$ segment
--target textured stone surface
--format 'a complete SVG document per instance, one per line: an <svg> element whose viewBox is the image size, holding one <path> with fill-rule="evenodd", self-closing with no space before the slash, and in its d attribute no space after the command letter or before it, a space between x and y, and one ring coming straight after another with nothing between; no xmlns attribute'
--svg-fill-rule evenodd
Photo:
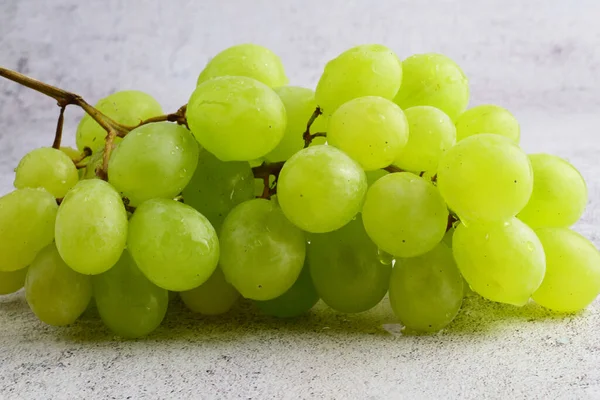
<svg viewBox="0 0 600 400"><path fill-rule="evenodd" d="M523 145L527 151L553 152L570 160L579 168L589 183L590 205L577 229L600 246L600 137L600 101L599 4L596 0L562 1L557 0L351 1L148 1L0 0L0 64L79 93L92 102L118 89L141 89L154 95L170 111L186 102L204 62L221 48L249 40L270 47L283 58L292 84L314 86L326 60L351 45L375 41L389 45L403 57L415 52L436 51L450 55L462 65L472 82L472 104L491 102L511 108L522 123ZM469 299L451 329L430 337L402 336L386 302L370 313L356 315L338 315L320 306L311 316L295 321L273 321L245 311L248 305L220 320L193 316L176 303L164 326L144 341L118 341L105 330L92 310L74 327L59 329L37 323L20 294L0 298L0 398L345 398L600 398L599 302L578 316L554 317L532 304L520 309ZM50 99L0 79L0 192L10 191L13 169L22 155L35 146L51 144L58 110ZM81 111L68 110L65 133L70 143Z"/></svg>

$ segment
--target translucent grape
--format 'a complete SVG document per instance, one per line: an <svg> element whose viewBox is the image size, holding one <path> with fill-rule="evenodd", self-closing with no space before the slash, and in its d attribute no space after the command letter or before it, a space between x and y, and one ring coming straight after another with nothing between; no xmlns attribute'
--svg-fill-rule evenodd
<svg viewBox="0 0 600 400"><path fill-rule="evenodd" d="M120 259L110 270L92 278L94 297L98 311L105 325L116 334L125 338L136 338L144 336L155 330L161 323L166 313L169 299L168 291L158 287L148 280L140 271L127 251L124 251Z"/></svg>
<svg viewBox="0 0 600 400"><path fill-rule="evenodd" d="M459 66L449 58L441 54L429 53L427 54L417 54L407 58L402 62L403 78L402 85L394 100L402 109L417 106L432 106L442 110L454 121L466 108L469 101L469 87L468 80Z"/></svg>
<svg viewBox="0 0 600 400"><path fill-rule="evenodd" d="M128 248L137 265L147 278L158 286L168 290L177 291L189 290L199 286L207 280L216 268L219 257L219 242L215 231L208 219L191 207L173 200L165 199L153 199L145 202L137 208L130 220L129 233L127 242Z"/></svg>
<svg viewBox="0 0 600 400"><path fill-rule="evenodd" d="M405 114L408 121L409 131L408 143L399 151L394 164L403 169L411 171L436 171L440 160L444 153L455 144L456 138L456 129L451 119L442 111L434 107L426 106L417 106L405 109Z"/></svg>
<svg viewBox="0 0 600 400"><path fill-rule="evenodd" d="M15 271L27 267L34 259L37 253L53 241L54 237L56 215L58 207L55 198L44 189L36 189L26 188L16 190L0 198L0 271L5 272Z"/></svg>
<svg viewBox="0 0 600 400"><path fill-rule="evenodd" d="M24 268L14 271L4 272L0 271L0 295L4 295L8 294L13 293L21 289L24 285L27 272L29 268Z"/></svg>
<svg viewBox="0 0 600 400"><path fill-rule="evenodd" d="M111 268L119 259L126 243L127 233L127 214L119 194L113 187L104 181L97 179L80 181L65 197L58 211L55 232L57 248L61 256L70 267L79 273L92 275L104 272Z"/></svg>
<svg viewBox="0 0 600 400"><path fill-rule="evenodd" d="M390 303L395 314L406 327L414 331L429 332L436 332L448 325L456 316L462 304L463 296L463 279L456 265L450 248L445 243L440 243L431 251L418 257L398 259L393 270L390 282L389 295Z"/></svg>
<svg viewBox="0 0 600 400"><path fill-rule="evenodd" d="M390 48L376 44L356 46L344 52L334 59L328 62L316 88L316 100L319 106L324 109L325 113L330 115L342 104L355 98L366 96L379 96L390 100L394 98L400 87L402 80L402 66L398 58Z"/></svg>
<svg viewBox="0 0 600 400"><path fill-rule="evenodd" d="M256 300L270 300L283 294L292 286L300 274L305 258L305 240L303 232L287 220L280 209L274 202L263 199L253 199L237 206L229 214L223 224L220 237L222 250L220 264L226 278L244 297Z"/></svg>
<svg viewBox="0 0 600 400"><path fill-rule="evenodd" d="M358 217L339 230L323 234L316 234L311 237L311 243L308 248L309 263L312 280L321 299L330 307L340 312L353 313L365 311L377 305L387 292L392 268L392 264L380 262L377 248L365 232L361 219Z"/></svg>
<svg viewBox="0 0 600 400"><path fill-rule="evenodd" d="M600 254L594 245L589 240L577 233L565 228L542 228L535 231L545 250L546 260L546 273L542 284L532 296L534 301L547 308L561 312L576 312L588 306L600 292Z"/></svg>
<svg viewBox="0 0 600 400"><path fill-rule="evenodd" d="M217 315L225 313L234 305L240 296L239 292L229 283L226 280L221 268L217 267L209 279L198 287L190 290L181 292L180 296L187 308L194 312L206 315Z"/></svg>
<svg viewBox="0 0 600 400"><path fill-rule="evenodd" d="M203 83L196 88L189 100L186 114L189 126L200 144L223 161L248 161L265 156L277 146L283 137L286 127L286 114L284 105L278 95L267 86L251 78L230 76L211 79Z"/></svg>
<svg viewBox="0 0 600 400"><path fill-rule="evenodd" d="M342 150L360 164L364 170L369 171L379 169L391 165L401 150L406 144L409 139L409 133L407 120L401 109L391 101L380 97L368 96L350 100L339 107L333 114L330 119L327 137L328 143Z"/></svg>
<svg viewBox="0 0 600 400"><path fill-rule="evenodd" d="M568 227L574 224L582 215L587 204L588 198L587 186L582 176L571 164L557 156L546 154L530 154L529 158L533 169L533 191L528 203L517 216L531 227Z"/></svg>
<svg viewBox="0 0 600 400"><path fill-rule="evenodd" d="M131 131L113 152L110 159L108 171L109 182L129 200L131 205L136 206L149 199L156 198L172 198L179 194L188 183L194 173L198 160L198 145L193 136L188 130L179 125L165 122L144 125Z"/></svg>
<svg viewBox="0 0 600 400"><path fill-rule="evenodd" d="M480 134L466 138L447 151L440 161L437 177L438 187L448 206L458 214L461 219L476 221L502 221L515 215L527 204L533 189L533 171L527 155L513 142L503 136L492 134Z"/></svg>
<svg viewBox="0 0 600 400"><path fill-rule="evenodd" d="M435 186L416 175L406 172L389 174L379 179L369 188L363 208L362 215L365 228L369 236L379 248L397 257L414 257L425 253L433 249L442 239L446 231L448 212L446 205Z"/></svg>
<svg viewBox="0 0 600 400"><path fill-rule="evenodd" d="M545 259L543 247L533 230L516 218L512 218L505 222L460 224L453 235L453 254L461 273L474 291L489 300L521 306L525 304L541 283L545 272Z"/></svg>
<svg viewBox="0 0 600 400"><path fill-rule="evenodd" d="M70 188L74 186L78 181L78 172L73 162L66 154L59 150L52 148L39 148L30 152L23 157L17 166L14 184L16 188L44 188L57 198L62 198Z"/></svg>
<svg viewBox="0 0 600 400"><path fill-rule="evenodd" d="M518 144L520 139L520 127L518 122L514 116L507 110L501 107L494 105L480 105L467 110L456 119L456 128L457 140L461 140L471 135L485 133L502 135L510 139L514 142Z"/></svg>
<svg viewBox="0 0 600 400"><path fill-rule="evenodd" d="M25 293L28 304L37 317L46 324L57 326L64 326L74 323L86 309L92 297L92 283L90 277L79 273L68 267L59 254L55 245L51 244L41 251L39 253L29 268L25 284Z"/></svg>
<svg viewBox="0 0 600 400"><path fill-rule="evenodd" d="M277 189L278 199L282 209L287 218L297 226L308 232L321 233L339 229L350 221L360 210L367 187L366 176L360 165L353 160L340 150L332 146L320 145L306 148L297 153L286 162L279 176Z"/></svg>
<svg viewBox="0 0 600 400"><path fill-rule="evenodd" d="M210 60L199 76L197 85L215 77L226 76L242 76L252 78L270 87L277 87L286 85L288 81L280 58L270 50L264 47L254 44L249 43L232 46L222 51Z"/></svg>

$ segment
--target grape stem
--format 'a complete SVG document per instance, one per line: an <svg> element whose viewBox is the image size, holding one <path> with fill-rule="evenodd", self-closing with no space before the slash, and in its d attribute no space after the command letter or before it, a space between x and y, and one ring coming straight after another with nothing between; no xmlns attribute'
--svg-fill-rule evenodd
<svg viewBox="0 0 600 400"><path fill-rule="evenodd" d="M55 149L59 150L61 146L62 134L64 122L64 114L66 107L67 106L62 106L60 109L55 135L52 147Z"/></svg>
<svg viewBox="0 0 600 400"><path fill-rule="evenodd" d="M450 230L453 226L455 222L459 222L460 220L458 217L458 216L451 212L448 216L448 220L447 225L446 232Z"/></svg>
<svg viewBox="0 0 600 400"><path fill-rule="evenodd" d="M303 134L304 144L304 148L307 148L315 137L326 137L326 133L322 132L317 133L313 134L310 133L310 129L315 120L321 115L322 115L322 111L320 107L317 107L309 119L307 123L306 131Z"/></svg>
<svg viewBox="0 0 600 400"><path fill-rule="evenodd" d="M284 162L269 163L264 162L260 165L256 167L252 168L253 176L257 179L262 179L264 186L263 193L257 198L261 198L270 199L276 192L276 185L279 174L282 168L283 168ZM271 175L275 177L275 181L272 187L269 184L269 179Z"/></svg>

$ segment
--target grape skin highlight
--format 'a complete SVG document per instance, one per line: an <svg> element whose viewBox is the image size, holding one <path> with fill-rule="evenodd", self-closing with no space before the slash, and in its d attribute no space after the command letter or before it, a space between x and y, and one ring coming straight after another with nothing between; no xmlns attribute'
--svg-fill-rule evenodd
<svg viewBox="0 0 600 400"><path fill-rule="evenodd" d="M79 179L77 170L72 160L63 151L52 148L39 148L30 152L23 157L19 163L15 171L15 179L14 184L16 188L44 188L56 198L63 198L69 189L77 183Z"/></svg>

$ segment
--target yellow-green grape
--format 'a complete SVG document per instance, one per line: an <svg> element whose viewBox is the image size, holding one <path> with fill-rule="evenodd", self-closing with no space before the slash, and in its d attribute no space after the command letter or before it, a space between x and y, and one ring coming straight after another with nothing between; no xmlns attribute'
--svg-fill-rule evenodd
<svg viewBox="0 0 600 400"><path fill-rule="evenodd" d="M192 134L182 126L165 122L144 125L131 131L112 153L108 168L109 182L130 201L131 205L136 206L147 200L154 198L173 198L180 193L190 180L197 166L199 150L198 145Z"/></svg>
<svg viewBox="0 0 600 400"><path fill-rule="evenodd" d="M92 154L89 158L83 173L82 179L93 179L97 178L96 171L97 169L102 167L103 161L104 149L100 149Z"/></svg>
<svg viewBox="0 0 600 400"><path fill-rule="evenodd" d="M197 83L198 85L212 78L224 76L242 76L252 78L259 81L268 86L275 87L286 85L288 81L280 58L270 50L262 46L248 43L232 46L222 51L209 61L204 69L200 74Z"/></svg>
<svg viewBox="0 0 600 400"><path fill-rule="evenodd" d="M390 100L394 98L400 87L403 75L402 66L396 54L390 49L382 45L374 44L356 46L344 52L334 59L328 62L316 88L316 103L330 116L339 106L352 99L365 96L379 96Z"/></svg>
<svg viewBox="0 0 600 400"><path fill-rule="evenodd" d="M270 88L264 84L251 78L235 76L226 76L211 79L199 85L190 96L186 113L187 120L192 132L201 145L223 161L248 161L265 156L277 146L283 137L286 127L286 113L284 105L278 95Z"/></svg>
<svg viewBox="0 0 600 400"><path fill-rule="evenodd" d="M402 62L403 78L402 85L394 100L402 109L417 106L432 106L441 110L454 120L466 109L469 101L469 84L467 78L459 66L452 59L440 54L428 53L426 54L417 54L407 58Z"/></svg>
<svg viewBox="0 0 600 400"><path fill-rule="evenodd" d="M54 196L44 189L25 188L16 190L0 198L0 271L5 272L15 271L27 267L34 259L37 253L53 241L54 237L56 216L58 207Z"/></svg>
<svg viewBox="0 0 600 400"><path fill-rule="evenodd" d="M127 251L124 251L119 261L110 270L92 278L94 299L101 318L105 325L116 334L125 338L136 338L148 335L160 325L166 313L169 299L168 291L158 287L148 280L140 271Z"/></svg>
<svg viewBox="0 0 600 400"><path fill-rule="evenodd" d="M0 271L0 295L5 295L13 293L21 289L24 285L27 272L29 268L24 268L14 271L4 272Z"/></svg>
<svg viewBox="0 0 600 400"><path fill-rule="evenodd" d="M58 211L55 230L56 244L59 252L66 264L79 273L90 275L98 274L107 271L118 261L126 244L127 232L127 214L121 198L115 189L108 183L99 179L80 181L65 197Z"/></svg>
<svg viewBox="0 0 600 400"><path fill-rule="evenodd" d="M588 306L600 292L600 254L594 245L587 239L574 231L564 228L542 228L535 231L543 246L546 257L546 274L540 287L533 294L533 300L544 307L561 312L576 312Z"/></svg>
<svg viewBox="0 0 600 400"><path fill-rule="evenodd" d="M378 170L368 171L365 174L367 179L368 187L369 187L374 183L380 178L388 174L389 172L383 169L376 169Z"/></svg>
<svg viewBox="0 0 600 400"><path fill-rule="evenodd" d="M442 239L446 231L448 212L446 205L435 186L414 174L406 172L388 174L375 182L368 190L362 212L363 222L367 233L379 248L397 257L414 257L425 253L433 249Z"/></svg>
<svg viewBox="0 0 600 400"><path fill-rule="evenodd" d="M432 250L418 257L397 259L391 277L389 291L389 300L395 314L408 329L421 332L436 332L450 324L457 314L462 304L463 296L463 279L455 263L451 249L444 243L440 243Z"/></svg>
<svg viewBox="0 0 600 400"><path fill-rule="evenodd" d="M118 123L128 126L134 126L138 124L143 120L151 118L163 114L161 105L151 96L143 92L131 90L132 91L120 91L112 94L100 100L96 103L95 108ZM93 152L104 146L107 132L92 118L87 113L79 123L76 135L76 142L79 150L83 151L85 147L89 147ZM121 141L118 137L115 141Z"/></svg>
<svg viewBox="0 0 600 400"><path fill-rule="evenodd" d="M209 279L201 285L196 288L186 291L181 292L180 296L185 305L193 312L205 315L219 315L228 312L240 297L239 293L231 284L227 282L221 268L217 267Z"/></svg>
<svg viewBox="0 0 600 400"><path fill-rule="evenodd" d="M408 121L409 131L408 143L399 151L394 164L405 170L412 171L436 171L440 160L444 153L456 143L456 129L451 119L442 111L434 107L428 106L415 106L405 110L405 114Z"/></svg>
<svg viewBox="0 0 600 400"><path fill-rule="evenodd" d="M472 108L461 114L456 120L456 128L457 140L461 140L471 135L485 133L498 134L506 137L519 144L520 136L520 127L518 122L514 116L507 110L501 107L494 105L481 105Z"/></svg>
<svg viewBox="0 0 600 400"><path fill-rule="evenodd" d="M277 190L278 200L285 215L295 225L308 232L321 233L332 231L340 228L349 222L360 210L367 187L366 176L360 165L340 150L334 147L325 145L318 145L301 150L289 159L285 164L279 176Z"/></svg>
<svg viewBox="0 0 600 400"><path fill-rule="evenodd" d="M330 307L340 312L353 313L366 311L378 304L387 292L392 268L391 263L384 263L380 261L377 247L367 235L359 216L340 229L332 232L312 235L310 244L308 248L308 256L312 280L321 299Z"/></svg>
<svg viewBox="0 0 600 400"><path fill-rule="evenodd" d="M20 189L25 188L44 188L54 196L60 198L64 197L68 190L78 182L78 172L72 160L62 151L52 148L39 148L30 152L23 157L17 166L14 184L16 188Z"/></svg>
<svg viewBox="0 0 600 400"><path fill-rule="evenodd" d="M409 132L407 120L402 110L390 100L374 96L367 96L350 100L339 107L330 118L327 136L328 143L340 149L358 162L365 171L370 171L390 166L409 139Z"/></svg>
<svg viewBox="0 0 600 400"><path fill-rule="evenodd" d="M505 222L495 222L460 224L453 235L453 255L463 276L473 290L489 300L521 306L525 304L540 285L544 277L546 266L544 250L540 241L532 229L516 218L511 218Z"/></svg>
<svg viewBox="0 0 600 400"><path fill-rule="evenodd" d="M534 228L543 227L568 227L574 224L580 218L584 211L588 200L588 193L586 184L580 173L571 164L557 156L546 154L530 154L529 158L533 169L533 191L528 203L518 214L518 218Z"/></svg>
<svg viewBox="0 0 600 400"><path fill-rule="evenodd" d="M61 151L65 154L72 160L79 159L82 153L78 150L71 147L60 147L60 151Z"/></svg>
<svg viewBox="0 0 600 400"><path fill-rule="evenodd" d="M129 233L127 243L128 249L139 268L149 280L158 286L171 291L181 291L193 289L206 282L216 268L219 257L219 242L214 228L204 216L190 206L168 199L152 199L141 204L136 210L130 220Z"/></svg>
<svg viewBox="0 0 600 400"><path fill-rule="evenodd" d="M54 244L50 244L38 254L28 270L25 285L25 292L27 301L34 314L44 323L56 326L64 326L74 323L86 309L92 297L92 286L91 277L79 273L68 267L59 254Z"/></svg>
<svg viewBox="0 0 600 400"><path fill-rule="evenodd" d="M467 138L459 142L445 153L439 164L437 178L437 185L448 206L463 220L472 221L502 221L519 213L527 203L531 195L533 186L533 171L528 157L515 143L503 136L492 134L479 134Z"/></svg>
<svg viewBox="0 0 600 400"><path fill-rule="evenodd" d="M287 220L279 207L272 201L261 199L253 199L240 204L232 210L224 221L220 235L221 247L221 255L220 264L226 279L245 297L254 300L270 300L283 294L292 286L300 274L305 258L306 249L304 233Z"/></svg>

